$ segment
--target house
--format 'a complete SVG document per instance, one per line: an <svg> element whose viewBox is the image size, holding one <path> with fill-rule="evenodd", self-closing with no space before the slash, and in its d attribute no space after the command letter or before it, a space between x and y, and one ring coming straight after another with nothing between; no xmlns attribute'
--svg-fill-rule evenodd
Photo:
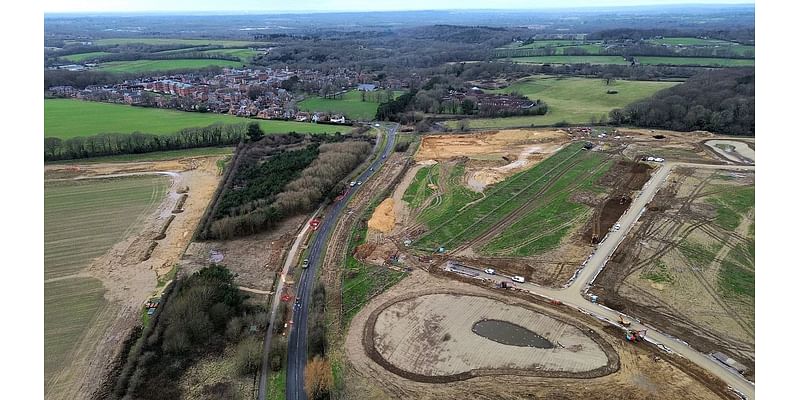
<svg viewBox="0 0 800 400"><path fill-rule="evenodd" d="M344 124L346 121L344 116L342 115L335 115L331 117L330 122L336 123L340 123Z"/></svg>
<svg viewBox="0 0 800 400"><path fill-rule="evenodd" d="M310 118L310 114L306 112L298 112L295 117L295 120L299 122L304 122L309 120Z"/></svg>
<svg viewBox="0 0 800 400"><path fill-rule="evenodd" d="M377 90L376 89L376 85L372 84L359 84L357 90L361 91L365 91L369 92Z"/></svg>

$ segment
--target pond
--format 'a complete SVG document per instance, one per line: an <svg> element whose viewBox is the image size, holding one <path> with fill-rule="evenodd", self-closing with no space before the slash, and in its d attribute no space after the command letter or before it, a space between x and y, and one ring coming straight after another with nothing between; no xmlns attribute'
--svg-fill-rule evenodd
<svg viewBox="0 0 800 400"><path fill-rule="evenodd" d="M546 349L554 348L554 345L548 340L534 332L516 324L507 321L487 319L485 319L473 324L472 331L476 334L493 341L507 345L526 347L532 347Z"/></svg>

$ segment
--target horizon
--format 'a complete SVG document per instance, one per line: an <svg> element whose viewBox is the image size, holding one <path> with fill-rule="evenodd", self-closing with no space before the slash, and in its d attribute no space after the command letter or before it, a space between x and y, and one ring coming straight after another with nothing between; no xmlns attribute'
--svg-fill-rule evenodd
<svg viewBox="0 0 800 400"><path fill-rule="evenodd" d="M219 6L216 2L202 0L193 2L181 0L170 2L170 4L178 3L180 8L163 8L161 2L153 0L135 1L133 6L127 1L81 1L80 4L65 8L65 2L51 0L45 2L44 16L69 15L204 15L264 15L310 13L366 13L397 12L510 12L603 11L619 9L700 7L724 7L747 6L755 7L754 0L691 1L669 0L641 0L637 4L616 0L603 1L565 0L553 6L553 2L547 1L531 6L520 0L501 0L495 3L492 8L485 8L485 3L473 0L454 1L450 0L441 1L442 7L432 8L424 1L413 0L382 3L380 7L375 7L372 2L360 0L349 1L347 6L339 6L335 0L323 0L316 2L298 1L303 9L280 9L268 5L257 8L238 7L246 3L253 3L253 0L243 0L227 3L239 5L227 8L208 8ZM61 9L49 8L54 4ZM154 4L141 7L142 4Z"/></svg>

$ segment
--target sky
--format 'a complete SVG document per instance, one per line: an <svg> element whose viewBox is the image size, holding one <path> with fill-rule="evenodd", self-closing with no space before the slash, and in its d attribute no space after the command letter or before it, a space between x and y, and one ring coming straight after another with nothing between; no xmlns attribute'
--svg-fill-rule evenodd
<svg viewBox="0 0 800 400"><path fill-rule="evenodd" d="M378 11L456 9L531 9L653 5L678 4L753 4L754 0L579 0L440 0L433 1L427 0L298 0L289 1L283 0L232 0L226 1L210 0L54 0L43 0L45 13L78 12L144 12L148 11L165 12L180 11L184 12L235 11L260 12L313 11Z"/></svg>

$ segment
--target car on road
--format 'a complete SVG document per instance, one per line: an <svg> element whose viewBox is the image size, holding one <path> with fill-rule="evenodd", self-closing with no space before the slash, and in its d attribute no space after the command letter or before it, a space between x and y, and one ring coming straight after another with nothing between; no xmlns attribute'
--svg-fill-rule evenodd
<svg viewBox="0 0 800 400"><path fill-rule="evenodd" d="M386 157L385 153L383 156L382 154L382 159L385 159Z"/></svg>
<svg viewBox="0 0 800 400"><path fill-rule="evenodd" d="M356 183L355 181L351 181L349 186L352 187L353 187L357 184Z"/></svg>
<svg viewBox="0 0 800 400"><path fill-rule="evenodd" d="M302 267L303 269L307 268L310 262L308 258L304 259L302 263Z"/></svg>
<svg viewBox="0 0 800 400"><path fill-rule="evenodd" d="M618 224L615 224L613 229L615 230L613 231L617 231L620 230L621 227L619 223L617 223Z"/></svg>
<svg viewBox="0 0 800 400"><path fill-rule="evenodd" d="M374 169L375 168L371 167L370 166L369 171L374 171Z"/></svg>
<svg viewBox="0 0 800 400"><path fill-rule="evenodd" d="M524 283L525 282L525 278L521 276L512 276L511 279L512 281L520 283Z"/></svg>
<svg viewBox="0 0 800 400"><path fill-rule="evenodd" d="M296 299L295 304L295 308L300 308L302 307L300 299L298 299L300 298Z"/></svg>
<svg viewBox="0 0 800 400"><path fill-rule="evenodd" d="M496 271L494 269L488 268L484 270L485 273L491 275L495 275Z"/></svg>
<svg viewBox="0 0 800 400"><path fill-rule="evenodd" d="M357 181L356 184L358 185L362 185L362 181Z"/></svg>

